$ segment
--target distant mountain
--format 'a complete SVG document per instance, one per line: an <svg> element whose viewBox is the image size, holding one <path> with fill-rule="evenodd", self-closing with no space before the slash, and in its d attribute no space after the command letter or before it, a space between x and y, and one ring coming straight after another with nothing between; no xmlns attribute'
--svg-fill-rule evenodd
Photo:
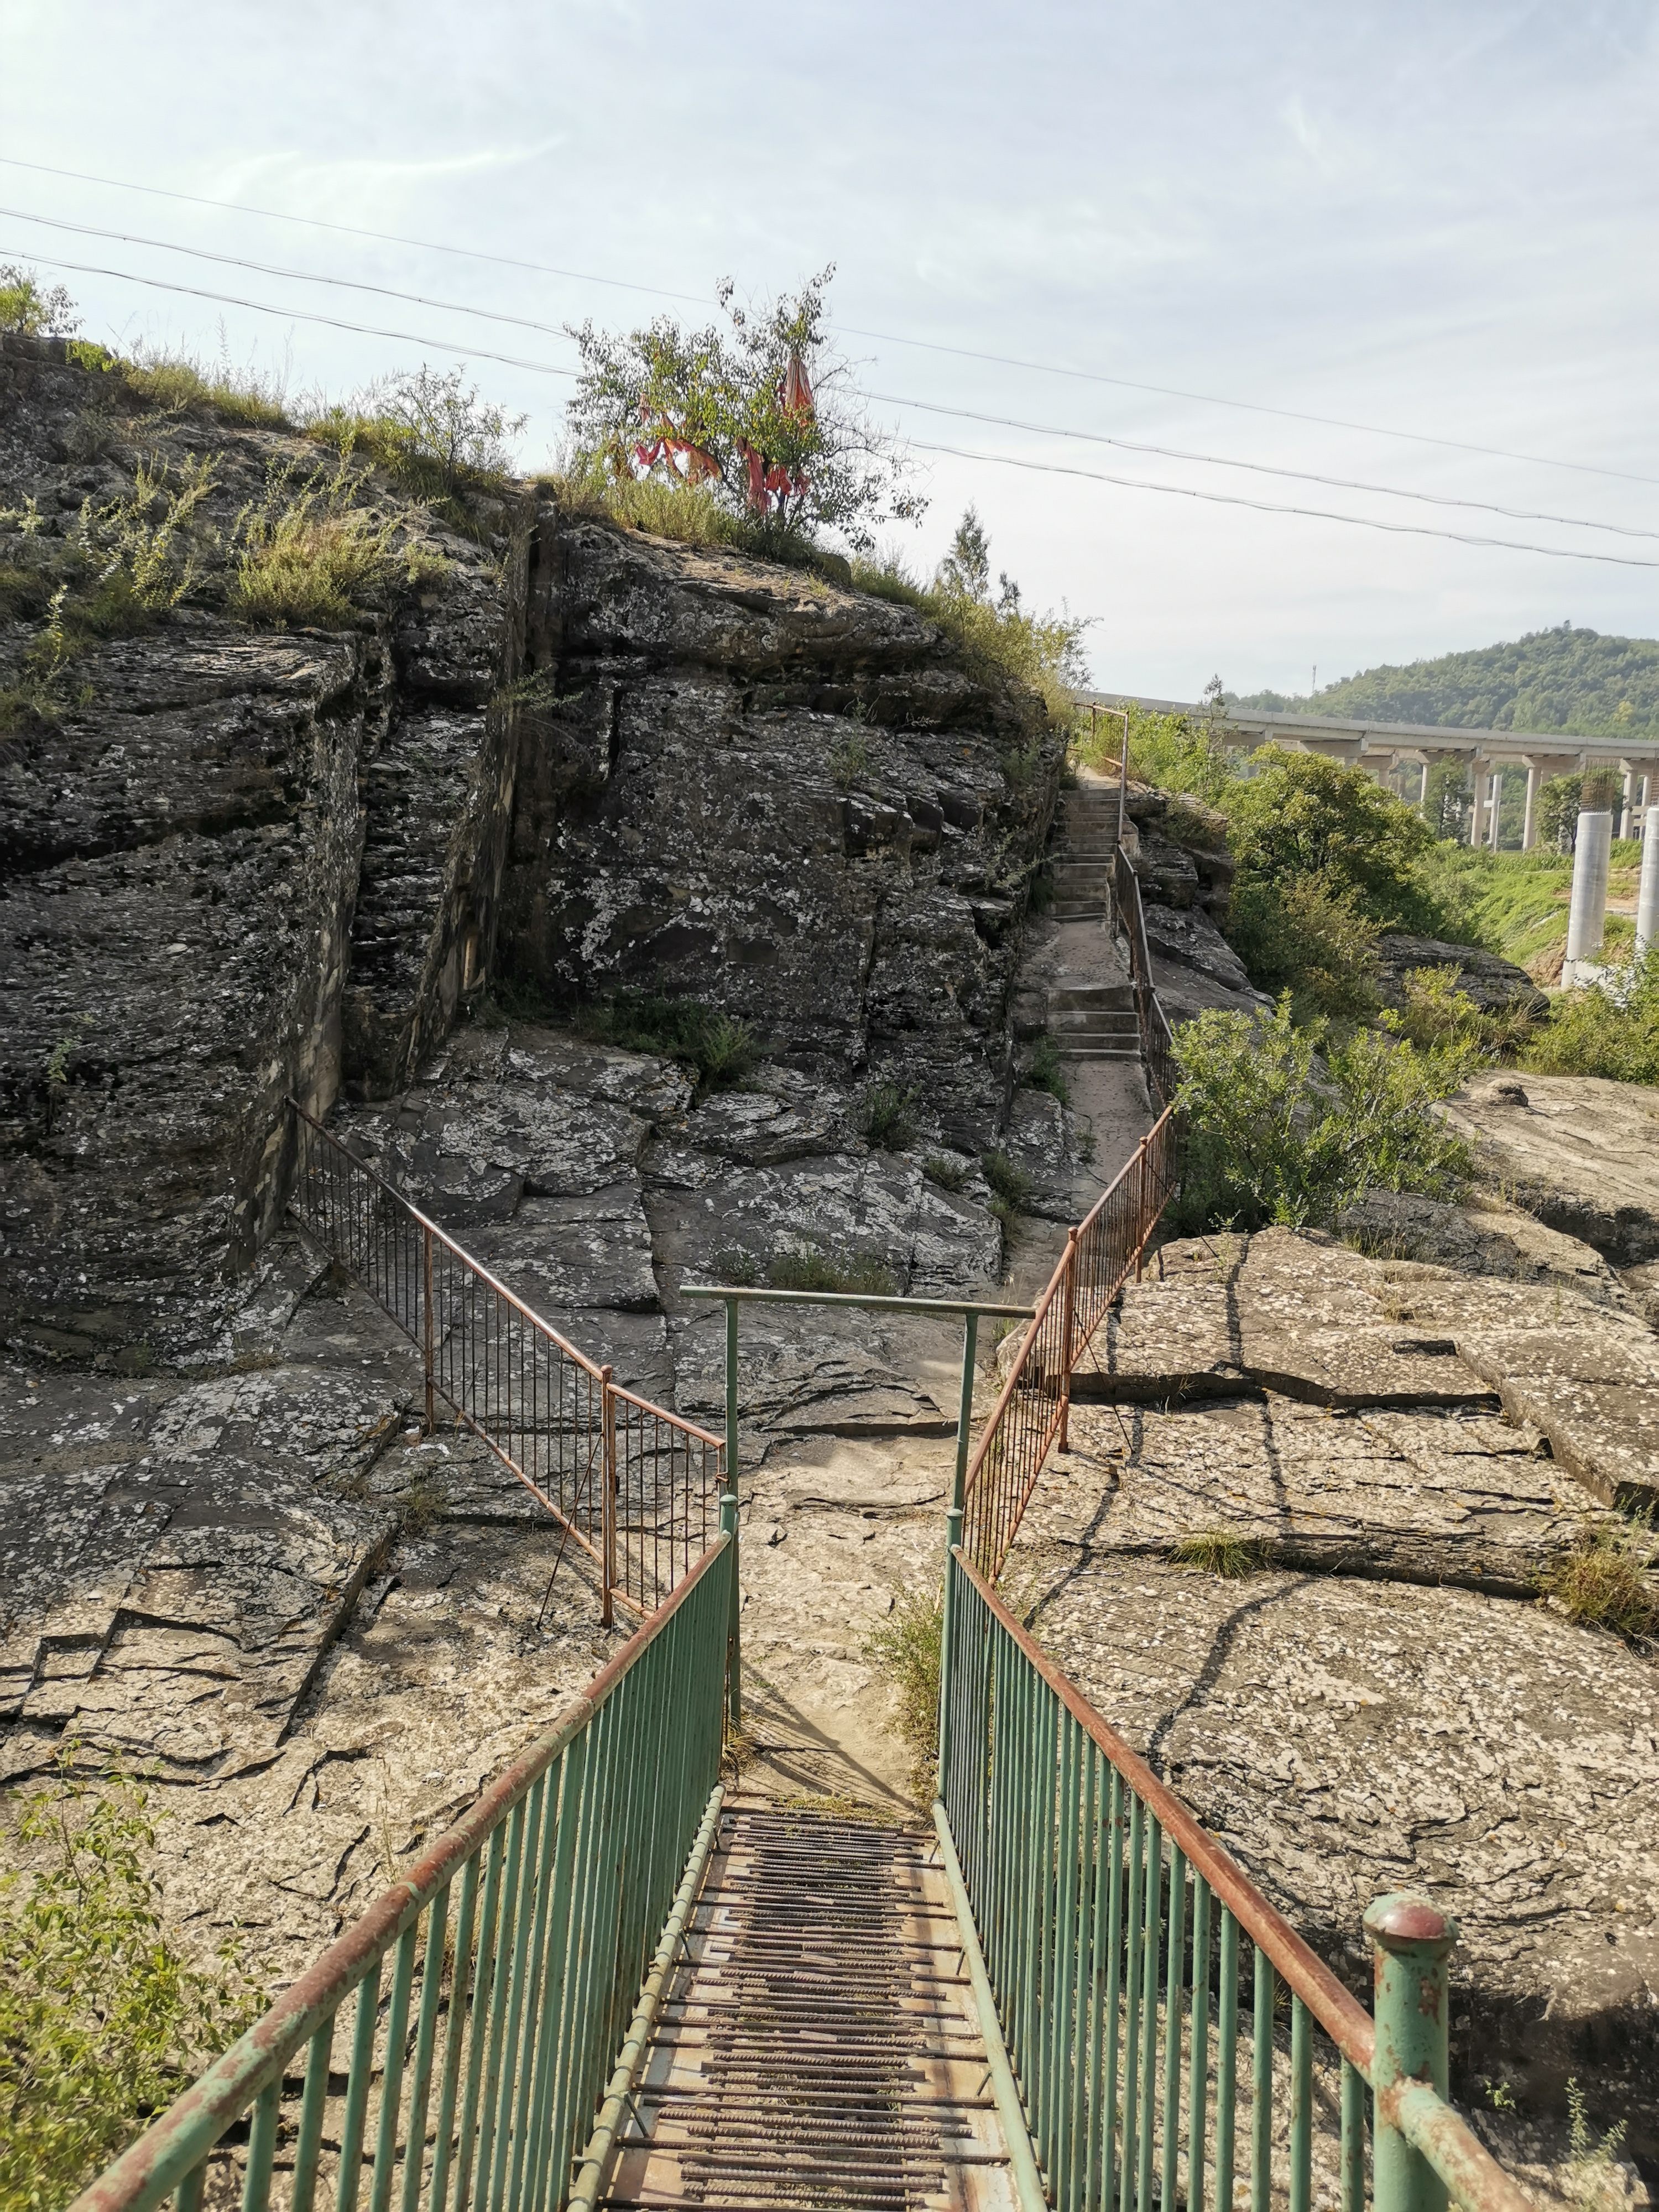
<svg viewBox="0 0 1659 2212"><path fill-rule="evenodd" d="M1659 736L1659 641L1608 636L1565 623L1514 641L1398 666L1383 665L1323 687L1313 696L1287 696L1267 690L1245 696L1227 693L1228 703L1262 711L1287 711L1421 724L1508 728L1589 736Z"/></svg>

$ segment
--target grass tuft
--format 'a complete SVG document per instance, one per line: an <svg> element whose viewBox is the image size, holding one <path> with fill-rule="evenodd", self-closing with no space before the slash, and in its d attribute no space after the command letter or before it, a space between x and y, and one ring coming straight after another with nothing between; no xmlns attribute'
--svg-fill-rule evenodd
<svg viewBox="0 0 1659 2212"><path fill-rule="evenodd" d="M999 1150L986 1152L981 1158L981 1169L993 1194L990 1210L1006 1227L1015 1215L1029 1207L1035 1193L1035 1181L1030 1172L1010 1159L1006 1153Z"/></svg>
<svg viewBox="0 0 1659 2212"><path fill-rule="evenodd" d="M659 1054L679 1061L693 1070L699 1091L735 1087L752 1071L760 1055L758 1043L748 1022L697 1001L620 992L612 998L580 1011L577 1023L586 1036L623 1049Z"/></svg>
<svg viewBox="0 0 1659 2212"><path fill-rule="evenodd" d="M233 534L240 553L229 592L229 611L249 624L269 627L343 628L354 623L362 605L381 595L409 567L394 545L398 518L380 518L354 501L364 487L362 471L317 470L301 479L292 463L270 471L264 498L243 509Z"/></svg>
<svg viewBox="0 0 1659 2212"><path fill-rule="evenodd" d="M875 1084L865 1095L859 1115L859 1132L872 1148L898 1153L907 1152L915 1142L919 1131L916 1115L917 1093L914 1088L903 1087L888 1079Z"/></svg>
<svg viewBox="0 0 1659 2212"><path fill-rule="evenodd" d="M1262 1564L1258 1546L1224 1529L1198 1532L1175 1543L1168 1555L1172 1564L1190 1568L1219 1579L1242 1578L1260 1568Z"/></svg>
<svg viewBox="0 0 1659 2212"><path fill-rule="evenodd" d="M907 1592L896 1595L892 1613L867 1636L862 1650L878 1678L895 1692L895 1717L899 1735L911 1753L911 1786L919 1802L927 1802L933 1797L938 1756L938 1730L943 1620L943 1594L935 1590L926 1593Z"/></svg>
<svg viewBox="0 0 1659 2212"><path fill-rule="evenodd" d="M1033 1048L1030 1060L1022 1079L1027 1086L1042 1091L1054 1097L1064 1108L1071 1103L1071 1091L1056 1042L1051 1035L1044 1031L1037 1039Z"/></svg>
<svg viewBox="0 0 1659 2212"><path fill-rule="evenodd" d="M1650 1528L1639 1521L1626 1528L1602 1522L1587 1530L1577 1547L1543 1576L1540 1587L1576 1623L1605 1628L1631 1641L1641 1641L1659 1634L1659 1604L1651 1575L1659 1554Z"/></svg>
<svg viewBox="0 0 1659 2212"><path fill-rule="evenodd" d="M922 1162L922 1172L927 1180L946 1192L957 1194L965 1188L972 1171L969 1163L942 1155L928 1155Z"/></svg>

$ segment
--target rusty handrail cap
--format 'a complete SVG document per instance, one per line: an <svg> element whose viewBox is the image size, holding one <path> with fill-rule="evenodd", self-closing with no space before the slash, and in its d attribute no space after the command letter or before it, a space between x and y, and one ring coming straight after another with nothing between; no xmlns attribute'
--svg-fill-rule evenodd
<svg viewBox="0 0 1659 2212"><path fill-rule="evenodd" d="M1419 1893L1393 1893L1373 1901L1364 1915L1364 1926L1372 1939L1388 1948L1428 1945L1449 1949L1457 1939L1458 1929L1455 1919Z"/></svg>

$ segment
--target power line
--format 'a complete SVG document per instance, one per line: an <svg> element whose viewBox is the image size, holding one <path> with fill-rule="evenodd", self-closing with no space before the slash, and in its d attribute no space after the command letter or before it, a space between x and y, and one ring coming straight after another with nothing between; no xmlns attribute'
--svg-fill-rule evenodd
<svg viewBox="0 0 1659 2212"><path fill-rule="evenodd" d="M224 304L228 304L289 320L301 320L359 334L375 336L451 354L465 360L486 360L540 374L574 380L574 370L408 332L368 325L293 307L278 307L208 289L60 258L33 255L29 257L49 269L94 274ZM4 246L0 252L21 254L26 249Z"/></svg>
<svg viewBox="0 0 1659 2212"><path fill-rule="evenodd" d="M365 292L386 298L509 325L559 338L568 338L565 327L449 301L434 299L373 283L282 266L149 237L111 230L0 206L0 216L113 242L133 244L283 278Z"/></svg>
<svg viewBox="0 0 1659 2212"><path fill-rule="evenodd" d="M1246 498L1242 495L1174 486L1053 463L1040 462L976 452L917 440L912 441L919 451L946 454L972 461L1005 465L1035 472L1056 474L1123 487L1249 508L1255 511L1328 520L1395 534L1409 534L1470 545L1524 551L1554 557L1645 568L1659 568L1659 561L1567 548L1553 548L1403 523L1388 521Z"/></svg>
<svg viewBox="0 0 1659 2212"><path fill-rule="evenodd" d="M871 392L864 396L879 402L984 424L1047 436L1100 444L1139 453L1290 478L1294 480L1456 508L1467 508L1522 520L1539 520L1564 526L1595 530L1644 539L1659 539L1659 532L1529 510L1517 510L1492 502L1391 487L1270 464L1236 459L1085 431L1028 422L894 395Z"/></svg>
<svg viewBox="0 0 1659 2212"><path fill-rule="evenodd" d="M706 306L706 297L488 252L283 212L73 171L0 155L1 165L224 211L252 215L260 218L399 245L530 272Z"/></svg>
<svg viewBox="0 0 1659 2212"><path fill-rule="evenodd" d="M1335 428L1462 453L1648 484L1659 483L1659 477L1576 461L1498 448L1384 426L1184 390L1029 358L1012 356L866 327L842 325L846 334L884 343L895 343L956 358L1323 427ZM706 307L706 297L442 243L169 190L0 155L0 164L112 189L138 192L195 205L432 252L517 270Z"/></svg>
<svg viewBox="0 0 1659 2212"><path fill-rule="evenodd" d="M865 396L880 403L1039 435L1079 441L1210 466L1220 466L1443 507L1494 514L1510 520L1530 520L1653 540L1659 533L1637 527L1530 510L1517 510L1498 503L1389 486L1275 465L1239 459L927 402L912 397L871 392ZM502 323L561 338L569 337L565 328L463 303L433 298L375 283L280 265L0 206L0 215L79 234L155 249L283 278L355 290L463 315Z"/></svg>
<svg viewBox="0 0 1659 2212"><path fill-rule="evenodd" d="M1030 461L913 440L917 450L997 465L1272 513L1327 520L1397 534L1409 534L1475 546L1527 551L1547 556L1659 569L1659 561L1531 544L1249 499L1239 495L1171 486L1053 463ZM307 311L276 307L200 288L53 258L43 259L45 267L99 275L276 316L427 347L468 359L489 360L540 374L574 380L574 371L411 333L366 325ZM0 246L0 252L17 253L24 249Z"/></svg>

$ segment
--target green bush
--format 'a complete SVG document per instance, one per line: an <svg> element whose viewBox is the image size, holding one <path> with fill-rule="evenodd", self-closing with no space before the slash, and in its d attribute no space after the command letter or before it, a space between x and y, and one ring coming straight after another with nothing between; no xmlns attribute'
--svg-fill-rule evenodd
<svg viewBox="0 0 1659 2212"><path fill-rule="evenodd" d="M858 1126L861 1135L871 1147L896 1153L905 1152L915 1143L918 1132L916 1109L918 1094L914 1087L905 1087L890 1080L878 1081L865 1095L860 1110Z"/></svg>
<svg viewBox="0 0 1659 2212"><path fill-rule="evenodd" d="M74 313L74 301L63 286L42 289L34 272L15 264L0 264L0 331L27 335L68 335L79 328L79 319Z"/></svg>
<svg viewBox="0 0 1659 2212"><path fill-rule="evenodd" d="M60 1757L58 1782L23 1798L15 1839L42 1857L38 1871L0 1876L0 2212L47 2212L70 2199L264 2008L234 1945L225 1945L212 1971L191 1965L163 1926L148 1863L156 1842L143 1790L116 1769L99 1789L73 1775L73 1746Z"/></svg>
<svg viewBox="0 0 1659 2212"><path fill-rule="evenodd" d="M1321 756L1294 754L1266 745L1249 757L1249 774L1236 780L1228 795L1229 843L1242 879L1276 886L1316 877L1335 895L1348 893L1359 914L1383 926L1435 933L1442 917L1423 880L1422 862L1435 841L1419 815L1360 771Z"/></svg>
<svg viewBox="0 0 1659 2212"><path fill-rule="evenodd" d="M1364 1028L1339 1041L1322 1019L1297 1027L1286 994L1272 1013L1206 1012L1177 1030L1173 1048L1182 1079L1177 1100L1187 1118L1188 1137L1175 1224L1183 1228L1324 1225L1370 1188L1455 1197L1473 1170L1469 1148L1451 1133L1434 1109L1461 1085L1472 1061L1464 1052L1420 1052L1407 1042Z"/></svg>
<svg viewBox="0 0 1659 2212"><path fill-rule="evenodd" d="M1030 1061L1022 1079L1025 1085L1042 1091L1056 1098L1062 1106L1070 1105L1071 1091L1056 1042L1051 1035L1045 1032L1036 1040Z"/></svg>
<svg viewBox="0 0 1659 2212"><path fill-rule="evenodd" d="M1219 728L1203 714L1163 714L1131 707L1128 730L1130 777L1165 791L1190 794L1211 805L1224 806L1236 779L1236 762ZM1073 757L1084 765L1115 779L1121 763L1123 725L1115 712L1079 724L1072 746Z"/></svg>
<svg viewBox="0 0 1659 2212"><path fill-rule="evenodd" d="M1252 874L1236 884L1228 920L1228 934L1257 988L1275 994L1290 991L1297 1017L1361 1019L1378 1008L1376 945L1381 926L1365 918L1352 889L1320 873L1276 882Z"/></svg>
<svg viewBox="0 0 1659 2212"><path fill-rule="evenodd" d="M733 1087L752 1071L760 1052L749 1024L697 1001L620 992L610 1000L580 1011L578 1024L589 1036L624 1049L659 1054L683 1062L693 1071L700 1091Z"/></svg>
<svg viewBox="0 0 1659 2212"><path fill-rule="evenodd" d="M928 1155L922 1163L922 1172L927 1180L949 1193L958 1194L964 1188L972 1170L966 1162L943 1155Z"/></svg>
<svg viewBox="0 0 1659 2212"><path fill-rule="evenodd" d="M398 517L378 517L356 502L365 487L362 471L318 470L301 479L291 462L270 472L264 498L243 509L232 536L239 554L228 594L229 611L241 620L260 626L341 628L354 622L362 605L378 598L409 569L409 558L396 548Z"/></svg>
<svg viewBox="0 0 1659 2212"><path fill-rule="evenodd" d="M981 1169L993 1194L990 1210L1006 1225L1020 1212L1028 1207L1035 1194L1035 1182L1029 1171L1010 1159L1001 1150L992 1150L981 1156Z"/></svg>
<svg viewBox="0 0 1659 2212"><path fill-rule="evenodd" d="M1522 1067L1543 1073L1599 1077L1632 1084L1659 1085L1659 949L1654 950L1620 975L1616 981L1569 992L1555 1001L1551 1019L1526 1045L1519 1060Z"/></svg>

